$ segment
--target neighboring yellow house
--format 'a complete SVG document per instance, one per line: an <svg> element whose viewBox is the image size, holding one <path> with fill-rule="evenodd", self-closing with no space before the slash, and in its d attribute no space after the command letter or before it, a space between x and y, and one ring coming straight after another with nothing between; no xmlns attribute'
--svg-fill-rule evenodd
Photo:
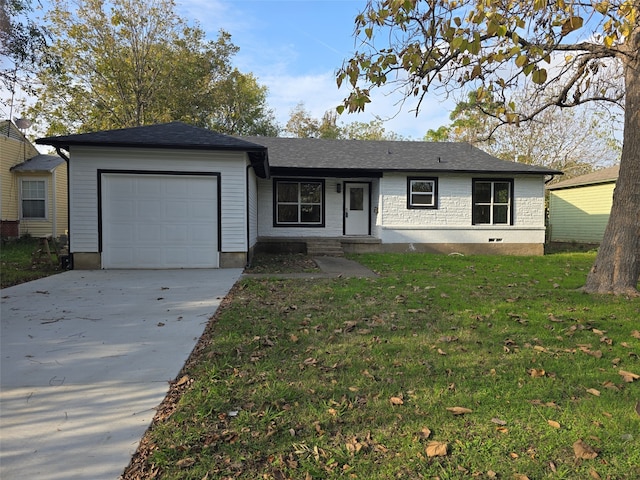
<svg viewBox="0 0 640 480"><path fill-rule="evenodd" d="M611 167L554 184L548 187L549 195L549 215L548 238L550 242L601 243L608 221L613 199L613 193L619 172L619 166Z"/></svg>
<svg viewBox="0 0 640 480"><path fill-rule="evenodd" d="M0 228L2 238L13 238L28 235L35 237L48 237L59 238L62 234L67 234L68 224L67 165L61 157L54 155L42 155L10 120L0 121Z"/></svg>

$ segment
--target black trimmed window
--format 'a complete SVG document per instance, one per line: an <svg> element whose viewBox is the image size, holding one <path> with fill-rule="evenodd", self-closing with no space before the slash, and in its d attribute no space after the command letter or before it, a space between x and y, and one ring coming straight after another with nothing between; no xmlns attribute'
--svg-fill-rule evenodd
<svg viewBox="0 0 640 480"><path fill-rule="evenodd" d="M324 226L324 180L306 180L274 179L274 226L305 226L320 227Z"/></svg>
<svg viewBox="0 0 640 480"><path fill-rule="evenodd" d="M473 225L513 225L513 179L499 179L495 180L481 179L474 179L472 195L473 199Z"/></svg>
<svg viewBox="0 0 640 480"><path fill-rule="evenodd" d="M407 209L437 209L437 195L438 185L437 178L415 177L408 177L407 182Z"/></svg>
<svg viewBox="0 0 640 480"><path fill-rule="evenodd" d="M21 180L21 216L25 219L46 219L46 180Z"/></svg>

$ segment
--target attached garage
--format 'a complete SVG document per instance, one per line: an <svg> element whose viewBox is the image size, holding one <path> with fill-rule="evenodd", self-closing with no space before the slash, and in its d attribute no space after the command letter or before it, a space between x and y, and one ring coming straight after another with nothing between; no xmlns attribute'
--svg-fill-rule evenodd
<svg viewBox="0 0 640 480"><path fill-rule="evenodd" d="M69 249L73 269L123 269L244 268L257 237L256 211L249 209L248 199L256 197L256 177L265 178L269 176L267 149L261 145L180 122L40 139L35 143L54 146L59 154L66 157L62 150L68 151L69 179Z"/></svg>
<svg viewBox="0 0 640 480"><path fill-rule="evenodd" d="M189 175L142 173L111 173L101 172L101 232L102 268L219 268L219 223L218 174Z"/></svg>

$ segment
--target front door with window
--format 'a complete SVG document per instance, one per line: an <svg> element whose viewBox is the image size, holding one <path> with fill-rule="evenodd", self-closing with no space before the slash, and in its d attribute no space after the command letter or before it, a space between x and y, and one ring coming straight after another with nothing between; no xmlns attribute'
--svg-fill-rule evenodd
<svg viewBox="0 0 640 480"><path fill-rule="evenodd" d="M369 184L365 183L345 183L345 194L344 203L345 207L344 216L344 229L345 235L370 235L370 207Z"/></svg>

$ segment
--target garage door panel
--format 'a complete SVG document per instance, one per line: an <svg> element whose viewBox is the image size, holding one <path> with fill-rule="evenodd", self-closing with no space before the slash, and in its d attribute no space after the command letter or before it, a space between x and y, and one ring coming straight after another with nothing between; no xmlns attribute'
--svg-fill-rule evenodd
<svg viewBox="0 0 640 480"><path fill-rule="evenodd" d="M129 244L134 241L135 235L134 229L128 224L111 224L111 233L110 238L114 244L124 243L125 244Z"/></svg>
<svg viewBox="0 0 640 480"><path fill-rule="evenodd" d="M188 176L133 174L103 174L102 181L102 222L103 268L218 268L218 231L217 176Z"/></svg>
<svg viewBox="0 0 640 480"><path fill-rule="evenodd" d="M180 221L185 218L189 216L189 201L178 201L166 206L165 215L166 218L175 221Z"/></svg>
<svg viewBox="0 0 640 480"><path fill-rule="evenodd" d="M163 243L162 229L162 225L150 224L149 222L145 222L145 225L137 225L132 228L137 233L133 236L138 242L142 242L146 245L159 245Z"/></svg>
<svg viewBox="0 0 640 480"><path fill-rule="evenodd" d="M189 239L195 243L205 244L208 245L211 241L216 232L216 229L206 225L192 225L188 227Z"/></svg>

